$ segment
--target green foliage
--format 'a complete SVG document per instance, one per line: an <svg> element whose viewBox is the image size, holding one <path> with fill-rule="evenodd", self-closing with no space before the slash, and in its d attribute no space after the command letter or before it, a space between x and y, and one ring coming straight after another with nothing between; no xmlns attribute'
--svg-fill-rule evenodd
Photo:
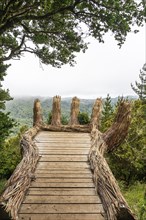
<svg viewBox="0 0 146 220"><path fill-rule="evenodd" d="M5 108L5 102L11 100L11 98L9 94L9 91L7 90L2 89L2 85L1 83L4 79L5 74L6 76L6 71L8 67L8 65L4 65L1 61L0 64L0 146L2 146L4 141L9 135L11 133L12 127L16 125L16 124L13 119L10 118L10 114L8 113L4 113L3 111Z"/></svg>
<svg viewBox="0 0 146 220"><path fill-rule="evenodd" d="M111 98L108 93L107 96L104 102L103 107L101 119L101 123L100 130L103 132L107 130L109 128L113 121L114 113L113 115L114 111L114 107L113 107Z"/></svg>
<svg viewBox="0 0 146 220"><path fill-rule="evenodd" d="M52 118L52 112L49 112L47 120L47 124L51 124Z"/></svg>
<svg viewBox="0 0 146 220"><path fill-rule="evenodd" d="M143 101L145 104L146 102L146 63L143 68L140 72L139 76L140 80L140 82L139 84L136 80L135 84L136 86L135 88L131 83L131 86L134 91L139 97L139 99Z"/></svg>
<svg viewBox="0 0 146 220"><path fill-rule="evenodd" d="M42 0L38 1L34 0L29 1L25 0L10 1L0 0L0 61L5 61L14 58L20 58L24 52L28 52L33 53L39 57L42 63L49 64L56 67L59 67L63 64L69 63L73 65L76 52L85 51L87 47L87 45L84 40L86 35L93 36L100 42L104 41L103 37L107 32L111 31L120 46L124 43L128 32L130 32L133 25L136 24L141 27L144 16L144 7L143 2L138 3L134 0L126 1L119 0L111 1L112 0L105 1L101 1L89 0L91 1L68 0L62 1L58 0L54 1L46 0ZM85 26L86 24L86 28L82 28ZM31 40L32 44L29 44Z"/></svg>
<svg viewBox="0 0 146 220"><path fill-rule="evenodd" d="M5 140L10 134L12 130L13 126L17 125L16 124L16 122L12 119L9 117L9 113L4 113L0 111L0 146L2 146Z"/></svg>
<svg viewBox="0 0 146 220"><path fill-rule="evenodd" d="M63 125L67 125L69 121L67 116L63 114L61 117L61 122Z"/></svg>
<svg viewBox="0 0 146 220"><path fill-rule="evenodd" d="M78 120L81 125L87 124L91 121L90 120L89 116L87 112L79 112L78 116Z"/></svg>
<svg viewBox="0 0 146 220"><path fill-rule="evenodd" d="M20 149L20 142L21 136L27 129L27 127L25 126L21 128L19 133L15 136L8 139L7 139L3 145L0 150L0 179L7 178L11 175L16 166L19 162L21 158Z"/></svg>
<svg viewBox="0 0 146 220"><path fill-rule="evenodd" d="M69 120L68 121L68 116L64 114L62 115L61 116L61 122L63 125L67 125ZM47 124L51 124L52 118L52 112L49 112L47 120Z"/></svg>

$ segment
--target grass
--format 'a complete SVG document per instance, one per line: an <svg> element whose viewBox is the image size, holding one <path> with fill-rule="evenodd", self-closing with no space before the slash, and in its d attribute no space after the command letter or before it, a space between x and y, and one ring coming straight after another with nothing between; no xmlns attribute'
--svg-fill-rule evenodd
<svg viewBox="0 0 146 220"><path fill-rule="evenodd" d="M123 194L123 195L131 208L138 218L138 220L146 220L146 184L137 182L137 183L134 184L128 187L129 188L122 187L121 190Z"/></svg>

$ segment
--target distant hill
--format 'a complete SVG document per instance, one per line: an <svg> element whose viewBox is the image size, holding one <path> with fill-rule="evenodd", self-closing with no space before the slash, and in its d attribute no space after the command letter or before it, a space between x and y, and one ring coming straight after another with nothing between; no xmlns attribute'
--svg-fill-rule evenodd
<svg viewBox="0 0 146 220"><path fill-rule="evenodd" d="M20 126L25 125L32 126L33 120L33 104L35 99L38 98L40 99L42 108L44 121L46 121L49 113L51 111L52 107L52 97L15 97L14 99L6 103L6 112L10 112L11 117L15 119L20 125ZM80 111L82 112L86 112L89 114L91 114L93 103L94 105L95 99L80 99ZM67 116L69 119L70 113L70 107L72 98L62 98L61 101L61 108L62 114ZM116 98L112 98L112 101L113 105L117 102L118 98L117 96ZM136 97L132 96L127 97L131 100L132 99L136 99Z"/></svg>

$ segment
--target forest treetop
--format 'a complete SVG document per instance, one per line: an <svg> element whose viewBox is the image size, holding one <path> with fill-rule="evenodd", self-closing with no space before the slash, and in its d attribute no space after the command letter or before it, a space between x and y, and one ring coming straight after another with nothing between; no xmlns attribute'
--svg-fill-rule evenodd
<svg viewBox="0 0 146 220"><path fill-rule="evenodd" d="M56 0L0 0L0 63L12 59L19 59L24 52L29 52L34 54L39 57L42 63L49 64L55 67L59 67L63 64L69 63L73 66L74 62L75 52L85 51L87 45L84 40L86 35L94 37L100 42L104 42L103 35L111 30L120 47L124 43L127 33L131 31L132 26L136 25L141 26L145 17L144 6L144 1L124 0L62 0L64 1ZM87 28L82 28L85 24Z"/></svg>

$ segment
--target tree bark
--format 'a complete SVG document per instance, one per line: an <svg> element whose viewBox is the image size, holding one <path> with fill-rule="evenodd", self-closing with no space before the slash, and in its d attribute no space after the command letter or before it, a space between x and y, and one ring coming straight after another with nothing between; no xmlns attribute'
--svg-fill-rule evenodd
<svg viewBox="0 0 146 220"><path fill-rule="evenodd" d="M61 124L61 97L60 96L57 96L53 97L52 112L52 118L51 125L54 126L60 126Z"/></svg>
<svg viewBox="0 0 146 220"><path fill-rule="evenodd" d="M76 97L75 97L72 99L71 108L70 120L69 124L72 125L78 125L79 124L78 117L80 104L80 100Z"/></svg>
<svg viewBox="0 0 146 220"><path fill-rule="evenodd" d="M128 130L129 120L130 110L129 112L130 105L127 103L122 103L119 107L117 115L113 124L108 130L108 131L103 134L94 127L91 133L91 146L89 154L89 161L91 165L91 168L93 172L93 177L97 193L98 193L102 202L106 215L107 220L136 220L136 218L130 209L121 192L117 182L110 169L104 157L104 153L119 146L123 140L126 136Z"/></svg>
<svg viewBox="0 0 146 220"><path fill-rule="evenodd" d="M34 101L33 116L33 126L38 126L42 124L43 122L42 111L40 101L41 100L37 99Z"/></svg>

